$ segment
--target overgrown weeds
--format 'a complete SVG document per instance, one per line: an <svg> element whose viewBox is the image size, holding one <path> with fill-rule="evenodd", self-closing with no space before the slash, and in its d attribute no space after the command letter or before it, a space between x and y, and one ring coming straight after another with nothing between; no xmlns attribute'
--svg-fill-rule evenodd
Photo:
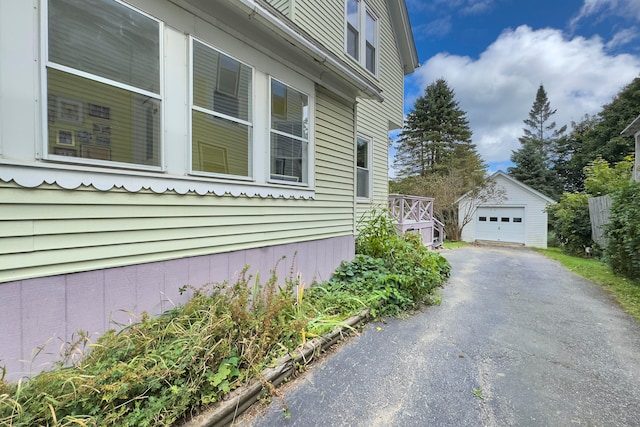
<svg viewBox="0 0 640 427"><path fill-rule="evenodd" d="M66 348L57 368L16 384L8 384L0 375L0 425L24 426L39 425L61 426L70 425L94 426L101 425L137 426L148 425L170 425L199 407L220 400L232 390L259 377L262 370L284 353L291 351L310 337L326 333L352 315L368 306L377 316L399 314L429 300L429 293L449 275L449 265L441 256L426 249L416 235L398 236L385 213L364 220L356 245L358 256L338 268L330 281L306 289L301 277L291 273L280 288L274 270L264 285L243 271L234 285L221 284L192 289L195 296L186 304L171 310L154 319L143 314L141 321L119 331L110 330L95 343L90 343L87 334L79 334L77 340ZM78 356L81 348L89 349Z"/></svg>

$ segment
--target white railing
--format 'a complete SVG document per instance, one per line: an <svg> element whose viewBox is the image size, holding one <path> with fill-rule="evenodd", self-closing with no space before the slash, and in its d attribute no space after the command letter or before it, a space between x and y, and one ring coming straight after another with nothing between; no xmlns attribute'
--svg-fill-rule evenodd
<svg viewBox="0 0 640 427"><path fill-rule="evenodd" d="M421 233L425 245L433 247L437 247L441 245L444 240L444 224L433 217L433 198L396 194L389 194L389 209L396 223L396 227L399 233L404 233L408 231L417 231Z"/></svg>
<svg viewBox="0 0 640 427"><path fill-rule="evenodd" d="M401 223L413 223L425 221L431 221L433 218L433 198L395 194L389 195L390 209L394 217Z"/></svg>

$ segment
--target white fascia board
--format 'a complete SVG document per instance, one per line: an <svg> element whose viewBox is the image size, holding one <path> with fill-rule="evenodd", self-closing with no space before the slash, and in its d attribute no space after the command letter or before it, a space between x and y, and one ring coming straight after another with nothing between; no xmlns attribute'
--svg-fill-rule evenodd
<svg viewBox="0 0 640 427"><path fill-rule="evenodd" d="M326 84L330 90L339 85L349 88L354 92L355 96L383 101L382 89L373 82L337 58L327 49L302 34L300 30L293 23L278 16L254 0L235 0L227 2L213 2L209 0L169 0L173 3L195 14L202 12L215 17L225 7L227 11L241 15L247 25L261 28L263 37L257 41L264 43L271 42L278 45L271 51L275 51L286 59L287 52L297 51L304 54L296 58L296 66L310 70L307 77L322 85ZM249 31L242 31L245 36Z"/></svg>
<svg viewBox="0 0 640 427"><path fill-rule="evenodd" d="M389 8L393 30L404 69L404 74L408 75L414 72L420 65L417 51L408 12L405 0L388 0Z"/></svg>
<svg viewBox="0 0 640 427"><path fill-rule="evenodd" d="M620 133L622 134L620 135L627 136L634 136L640 133L640 115Z"/></svg>

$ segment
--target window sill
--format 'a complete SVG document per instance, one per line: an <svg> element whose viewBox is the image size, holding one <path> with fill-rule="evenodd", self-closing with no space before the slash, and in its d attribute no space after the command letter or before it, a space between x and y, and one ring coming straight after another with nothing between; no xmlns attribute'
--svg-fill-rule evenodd
<svg viewBox="0 0 640 427"><path fill-rule="evenodd" d="M174 192L180 194L195 193L199 195L213 194L219 196L275 198L314 199L316 189L309 187L302 188L283 184L234 181L223 179L173 175L166 173L160 173L100 168L85 166L63 164L18 162L0 158L0 181L7 183L12 181L20 187L35 188L45 184L55 184L65 189L74 189L83 186L90 186L100 191L108 191L114 189L122 189L134 193L146 190L159 194Z"/></svg>
<svg viewBox="0 0 640 427"><path fill-rule="evenodd" d="M368 77L375 79L376 82L380 82L380 77L378 73L373 73L355 58L345 51L344 53L348 60L357 67L357 69L361 71L363 75L365 75ZM379 67L379 64L377 64L377 67Z"/></svg>

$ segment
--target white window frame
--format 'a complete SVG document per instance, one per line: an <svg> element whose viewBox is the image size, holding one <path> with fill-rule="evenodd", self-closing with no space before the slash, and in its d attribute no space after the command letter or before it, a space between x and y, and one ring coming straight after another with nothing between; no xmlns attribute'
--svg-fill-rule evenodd
<svg viewBox="0 0 640 427"><path fill-rule="evenodd" d="M312 124L314 120L312 109L313 98L310 94L302 90L282 79L277 78L273 76L269 76L268 87L268 101L269 105L267 109L268 113L268 134L266 138L267 151L266 149L267 166L266 170L267 182L288 185L304 187L311 187L313 184L312 175L314 170L313 163L313 158L310 153L313 148L311 141L313 133ZM272 119L271 118L272 114L271 89L273 80L278 82L303 94L307 97L307 107L308 121L307 138L300 137L271 128ZM273 178L271 172L271 134L279 135L299 141L303 144L306 144L306 149L302 153L302 175L306 178L306 182L298 182L281 179Z"/></svg>
<svg viewBox="0 0 640 427"><path fill-rule="evenodd" d="M111 0L122 5L133 11L158 23L159 49L158 53L159 65L159 94L76 69L49 61L49 49L48 0L41 0L41 14L40 18L42 31L40 36L41 46L41 116L41 131L43 136L39 145L40 153L36 152L36 159L40 158L44 160L85 165L104 166L115 169L130 169L144 171L164 171L164 110L164 22L120 0ZM48 140L49 131L48 124L48 68L64 72L79 77L157 99L161 105L161 114L159 120L159 166L153 166L131 163L126 163L91 159L79 157L71 157L49 154Z"/></svg>
<svg viewBox="0 0 640 427"><path fill-rule="evenodd" d="M376 13L374 9L364 0L355 0L358 4L358 40L357 57L353 57L348 51L348 28L349 24L348 19L348 0L344 0L345 15L344 26L344 49L345 55L355 61L369 73L376 77L379 76L380 58L380 15ZM373 72L367 68L366 57L366 46L367 42L366 35L366 27L367 13L375 20L374 41L375 52L374 65L375 69Z"/></svg>
<svg viewBox="0 0 640 427"><path fill-rule="evenodd" d="M368 202L372 199L373 171L373 148L374 146L372 137L364 134L358 133L356 137L355 152L355 168L356 172L355 183L355 189L356 199L360 202ZM365 170L368 172L367 187L367 196L358 196L358 170ZM366 141L367 145L367 160L366 158L367 167L365 168L358 166L358 140Z"/></svg>
<svg viewBox="0 0 640 427"><path fill-rule="evenodd" d="M256 143L255 127L256 105L256 86L255 88L256 68L248 64L203 40L189 35L189 69L188 73L189 85L189 108L188 121L189 125L188 150L187 158L189 163L188 169L190 174L196 176L230 179L238 181L254 181L255 172L254 161L254 147ZM194 42L198 42L210 49L227 56L250 68L252 73L252 93L250 94L251 110L251 115L250 120L246 121L235 117L197 106L194 103L193 89L194 53ZM242 176L230 174L223 174L194 170L193 167L193 110L232 122L248 126L251 136L248 146L248 176Z"/></svg>
<svg viewBox="0 0 640 427"><path fill-rule="evenodd" d="M193 17L188 11L175 12L155 4L142 8L152 16L128 5L128 1L115 0L118 5L125 4L128 10L132 10L159 23L157 28L159 40L157 48L159 59L160 94L155 94L161 103L161 111L155 119L160 127L159 139L154 139L154 153L159 155L153 167L105 160L48 155L48 90L47 86L48 24L47 0L38 0L27 8L22 2L13 3L9 10L16 10L18 14L14 20L33 28L39 35L33 51L22 49L16 60L20 71L19 87L33 87L33 103L20 98L21 102L13 106L6 97L1 100L0 107L4 111L3 120L9 117L7 108L16 110L22 119L17 123L3 122L2 151L0 158L0 181L12 182L23 188L35 188L46 183L68 189L89 186L98 191L109 191L116 188L129 192L152 191L157 194L167 193L247 197L299 199L313 199L315 195L315 115L317 95L316 83L277 58L266 54L257 46L251 46L214 24L204 24L197 34L190 23ZM228 176L199 176L191 174L190 99L189 38L191 34L222 52L232 52L234 58L254 69L253 106L253 121L252 178ZM269 80L271 76L308 96L309 111L306 183L297 183L270 179L270 158L269 105ZM5 73L12 70L11 65L3 63L0 70L5 77L11 75L16 79L18 73ZM0 32L3 38L10 33L5 26ZM96 82L112 83L109 79L95 78ZM31 142L19 141L23 132ZM88 108L83 97L84 108Z"/></svg>

